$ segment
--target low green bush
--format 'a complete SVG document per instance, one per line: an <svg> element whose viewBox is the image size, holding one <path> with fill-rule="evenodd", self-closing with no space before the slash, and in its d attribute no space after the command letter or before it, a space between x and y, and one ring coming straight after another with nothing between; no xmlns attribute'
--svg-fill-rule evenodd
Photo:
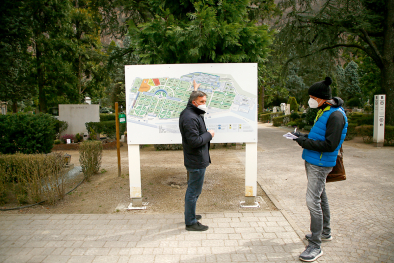
<svg viewBox="0 0 394 263"><path fill-rule="evenodd" d="M384 145L390 146L394 146L394 126L390 126L386 125L385 128L385 141Z"/></svg>
<svg viewBox="0 0 394 263"><path fill-rule="evenodd" d="M292 112L290 116L291 120L295 121L294 120L301 118L299 114L297 112L293 112L293 114Z"/></svg>
<svg viewBox="0 0 394 263"><path fill-rule="evenodd" d="M277 112L275 113L268 113L260 114L259 117L260 122L266 123L268 122L272 122L273 120L273 118L284 115L284 113L282 112Z"/></svg>
<svg viewBox="0 0 394 263"><path fill-rule="evenodd" d="M282 116L281 116L273 118L273 126L277 126L276 127L283 125L287 125L287 124L290 120L290 115L284 115Z"/></svg>
<svg viewBox="0 0 394 263"><path fill-rule="evenodd" d="M318 110L317 108L308 108L306 112L306 116L305 117L306 123L307 125L311 125L313 126Z"/></svg>
<svg viewBox="0 0 394 263"><path fill-rule="evenodd" d="M106 114L102 113L101 115L100 113L100 122L107 121L114 121L115 119L115 114Z"/></svg>
<svg viewBox="0 0 394 263"><path fill-rule="evenodd" d="M0 155L0 186L0 202L5 204L8 200L8 198L15 198L19 204L36 203L45 200L52 204L64 197L64 192L65 170L63 169L65 161L61 153L52 153L50 154L14 154Z"/></svg>
<svg viewBox="0 0 394 263"><path fill-rule="evenodd" d="M0 115L0 152L6 154L23 153L27 154L36 153L49 153L52 148L56 133L56 126L57 120L48 114L40 114L34 115L30 114L18 113L19 114L4 115Z"/></svg>
<svg viewBox="0 0 394 263"><path fill-rule="evenodd" d="M100 169L102 156L103 146L101 142L102 141L85 141L80 144L79 149L79 155L80 153L79 161L86 180L90 182L90 177L94 174L98 173L99 169Z"/></svg>
<svg viewBox="0 0 394 263"><path fill-rule="evenodd" d="M363 141L366 143L372 143L373 137L373 125L363 125L361 126L357 126L356 128L357 134L358 134L363 137Z"/></svg>
<svg viewBox="0 0 394 263"><path fill-rule="evenodd" d="M110 138L116 138L116 124L115 120L111 121L91 122L87 122L85 125L90 134L92 129L96 133L100 134L104 134L106 135ZM120 123L119 126L119 135L123 135L126 129L126 123Z"/></svg>
<svg viewBox="0 0 394 263"><path fill-rule="evenodd" d="M358 126L357 123L348 123L348 125L347 132L345 140L348 141L353 139L357 134L356 127Z"/></svg>
<svg viewBox="0 0 394 263"><path fill-rule="evenodd" d="M357 123L358 126L365 125L373 125L374 117L374 115L372 114L368 114L355 112L353 113L349 113L347 117L348 117L348 122Z"/></svg>
<svg viewBox="0 0 394 263"><path fill-rule="evenodd" d="M157 151L170 150L182 150L183 148L182 144L155 144L154 147Z"/></svg>
<svg viewBox="0 0 394 263"><path fill-rule="evenodd" d="M311 130L313 126L311 125L305 125L303 129L306 131L310 131Z"/></svg>

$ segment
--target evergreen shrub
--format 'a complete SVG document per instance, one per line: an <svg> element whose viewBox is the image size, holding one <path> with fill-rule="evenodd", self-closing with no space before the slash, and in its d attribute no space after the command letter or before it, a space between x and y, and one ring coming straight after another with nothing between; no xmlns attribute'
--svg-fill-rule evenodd
<svg viewBox="0 0 394 263"><path fill-rule="evenodd" d="M289 97L287 104L290 104L290 110L293 111L298 111L298 108L299 106L295 97Z"/></svg>
<svg viewBox="0 0 394 263"><path fill-rule="evenodd" d="M65 170L63 169L65 161L61 153L41 154L14 154L0 155L0 186L0 203L6 203L10 197L17 200L19 204L36 203L45 200L52 204L64 197L64 192Z"/></svg>
<svg viewBox="0 0 394 263"><path fill-rule="evenodd" d="M347 132L345 140L348 141L353 139L357 134L356 127L358 126L357 123L348 123L348 125Z"/></svg>
<svg viewBox="0 0 394 263"><path fill-rule="evenodd" d="M101 115L100 113L100 122L107 121L115 121L115 114L106 114L102 113Z"/></svg>
<svg viewBox="0 0 394 263"><path fill-rule="evenodd" d="M40 114L34 115L30 114L18 113L19 114L4 115L0 115L0 152L6 154L23 153L27 154L38 153L49 153L52 149L55 136L57 132L56 130L57 120L48 114Z"/></svg>
<svg viewBox="0 0 394 263"><path fill-rule="evenodd" d="M357 134L358 134L363 137L363 141L366 143L371 143L373 138L373 125L363 125L361 126L357 126L356 128Z"/></svg>
<svg viewBox="0 0 394 263"><path fill-rule="evenodd" d="M306 123L307 125L311 125L313 126L318 110L317 108L308 108L306 112L306 116L305 117Z"/></svg>
<svg viewBox="0 0 394 263"><path fill-rule="evenodd" d="M284 115L284 113L282 112L278 112L274 113L268 113L260 114L259 117L260 122L266 123L268 122L272 122L273 120L273 118L278 117Z"/></svg>
<svg viewBox="0 0 394 263"><path fill-rule="evenodd" d="M90 135L92 130L98 134L104 134L108 136L106 137L112 138L116 138L116 124L115 120L111 121L91 122L87 122L85 125ZM119 126L119 135L123 135L126 129L126 123L120 123Z"/></svg>
<svg viewBox="0 0 394 263"><path fill-rule="evenodd" d="M385 141L384 145L390 146L394 146L394 126L390 126L386 125L385 128Z"/></svg>
<svg viewBox="0 0 394 263"><path fill-rule="evenodd" d="M273 118L273 126L279 127L279 126L283 125L287 125L287 124L290 120L290 115L284 115L282 116L281 116Z"/></svg>
<svg viewBox="0 0 394 263"><path fill-rule="evenodd" d="M99 169L100 169L102 156L103 146L101 142L102 141L85 141L80 144L79 149L79 155L80 153L79 161L82 168L82 172L84 173L85 179L89 180L90 182L90 177L94 174L98 173Z"/></svg>

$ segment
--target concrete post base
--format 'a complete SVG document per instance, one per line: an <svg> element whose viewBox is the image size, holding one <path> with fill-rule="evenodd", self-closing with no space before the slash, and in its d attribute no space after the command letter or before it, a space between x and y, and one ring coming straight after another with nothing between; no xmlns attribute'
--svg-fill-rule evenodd
<svg viewBox="0 0 394 263"><path fill-rule="evenodd" d="M383 147L384 145L384 143L382 142L375 142L375 146L378 147Z"/></svg>
<svg viewBox="0 0 394 263"><path fill-rule="evenodd" d="M245 201L244 205L249 206L255 205L255 197L253 196L245 196Z"/></svg>
<svg viewBox="0 0 394 263"><path fill-rule="evenodd" d="M132 198L132 206L135 207L140 207L144 206L142 204L142 198Z"/></svg>

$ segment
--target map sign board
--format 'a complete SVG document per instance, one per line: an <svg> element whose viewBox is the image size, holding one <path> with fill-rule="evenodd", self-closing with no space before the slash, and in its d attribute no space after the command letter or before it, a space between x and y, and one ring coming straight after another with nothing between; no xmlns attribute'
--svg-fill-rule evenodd
<svg viewBox="0 0 394 263"><path fill-rule="evenodd" d="M207 129L216 131L212 143L243 142L257 142L257 63L216 63L214 64L181 64L159 65L137 65L125 66L126 84L126 108L128 140L128 144L181 144L182 140L178 123L180 114L185 107L193 90L193 80L200 84L199 89L207 94L207 112L204 116Z"/></svg>

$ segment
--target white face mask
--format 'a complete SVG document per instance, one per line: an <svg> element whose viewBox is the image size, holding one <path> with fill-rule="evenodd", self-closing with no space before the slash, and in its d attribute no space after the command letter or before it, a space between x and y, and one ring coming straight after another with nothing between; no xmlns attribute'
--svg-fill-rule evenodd
<svg viewBox="0 0 394 263"><path fill-rule="evenodd" d="M197 107L197 108L204 111L205 113L207 110L207 108L205 104L202 104Z"/></svg>
<svg viewBox="0 0 394 263"><path fill-rule="evenodd" d="M320 104L314 99L310 98L308 102L309 107L312 108L318 108L318 104Z"/></svg>

